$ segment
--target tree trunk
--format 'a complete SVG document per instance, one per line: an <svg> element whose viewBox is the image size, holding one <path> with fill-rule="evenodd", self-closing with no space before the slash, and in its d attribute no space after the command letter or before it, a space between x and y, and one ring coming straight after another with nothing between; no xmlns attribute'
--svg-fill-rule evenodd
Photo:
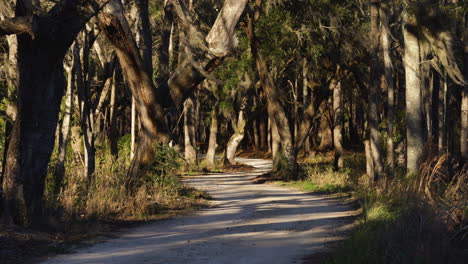
<svg viewBox="0 0 468 264"><path fill-rule="evenodd" d="M63 70L63 60L66 52L87 21L101 9L104 1L97 0L93 1L81 1L72 5L64 5L60 3L50 10L46 17L37 16L29 17L28 34L23 34L25 29L18 31L0 31L0 35L7 34L19 34L18 39L18 116L12 136L14 143L9 145L7 166L3 181L5 202L4 213L7 222L15 222L21 224L40 224L42 217L42 199L46 174L55 139L55 135L62 96L65 89L65 84ZM17 6L16 16L27 16L33 13L23 6ZM19 212L24 212L24 218L18 219ZM4 24L2 20L0 24Z"/></svg>
<svg viewBox="0 0 468 264"><path fill-rule="evenodd" d="M403 14L403 33L405 44L405 52L404 56L406 83L406 128L407 150L407 171L408 175L415 174L418 172L420 159L422 155L423 137L423 120L421 111L422 107L420 71L420 55L419 42L416 30L418 26L415 14L408 12L414 12L414 11L405 10Z"/></svg>
<svg viewBox="0 0 468 264"><path fill-rule="evenodd" d="M259 43L255 33L254 26L255 22L254 20L260 18L260 10L261 0L257 0L256 2L254 18L250 17L248 23L247 34L252 54L256 64L256 68L260 78L267 102L268 115L273 123L274 122L281 138L282 152L288 162L288 170L287 177L293 178L297 176L296 173L297 166L296 159L296 152L294 148L292 134L289 126L289 122L284 109L279 100L276 87L270 74L263 56L258 50Z"/></svg>
<svg viewBox="0 0 468 264"><path fill-rule="evenodd" d="M371 44L370 81L369 92L368 96L369 102L368 120L370 136L370 141L369 139L371 154L375 170L375 180L379 179L383 172L383 168L381 156L381 149L379 143L379 129L378 131L379 117L378 109L380 90L380 68L381 70L379 59L380 54L379 51L380 43L379 39L380 35L379 28L379 0L371 0L371 30L370 34Z"/></svg>
<svg viewBox="0 0 468 264"><path fill-rule="evenodd" d="M385 77L385 83L387 90L387 163L390 169L388 173L392 174L395 167L395 160L393 138L394 108L395 108L394 88L393 79L393 68L392 61L390 55L390 37L389 18L388 16L389 12L389 8L387 4L383 3L382 2L380 11L381 31L381 40L383 56L384 67Z"/></svg>
<svg viewBox="0 0 468 264"><path fill-rule="evenodd" d="M462 94L461 117L461 135L460 139L461 149L461 155L464 161L464 162L468 162L468 85L464 85ZM464 44L464 73L465 81L468 81L468 13L465 13L465 21Z"/></svg>
<svg viewBox="0 0 468 264"><path fill-rule="evenodd" d="M194 165L197 160L197 152L195 148L194 136L195 116L194 101L192 97L186 99L184 106L184 144L185 148L184 151L185 155L185 159L188 165Z"/></svg>
<svg viewBox="0 0 468 264"><path fill-rule="evenodd" d="M307 60L305 57L303 60L303 69L302 73L303 83L303 102L304 108L308 103L313 104L312 100L309 100L309 94L308 79L307 75L308 73ZM304 139L304 144L303 142L304 148L304 152L309 154L310 150L310 140L308 140L310 128L309 127L309 131L306 132L307 134L305 138ZM305 132L300 131L300 135ZM305 111L307 112L307 108ZM301 128L302 130L302 126L301 124Z"/></svg>
<svg viewBox="0 0 468 264"><path fill-rule="evenodd" d="M59 137L58 152L58 156L54 172L54 198L58 195L62 186L65 173L65 163L67 151L67 146L69 138L73 97L74 76L75 66L74 59L70 61L71 65L66 67L67 77L67 87L65 97L65 107L63 115Z"/></svg>
<svg viewBox="0 0 468 264"><path fill-rule="evenodd" d="M369 140L365 140L364 143L365 148L366 166L366 172L368 176L368 185L372 185L375 181L375 174L373 160L371 153L371 149Z"/></svg>
<svg viewBox="0 0 468 264"><path fill-rule="evenodd" d="M141 164L147 163L151 158L151 151L154 141L169 142L169 137L164 116L163 105L171 103L178 107L182 104L195 87L205 79L206 73L210 73L222 62L222 58L230 54L237 43L233 41L237 38L235 28L248 0L237 1L233 0L226 0L212 28L206 37L209 53L199 54L196 59L191 57L177 67L166 82L159 83L158 88L154 87L151 80L145 70L134 40L122 10L120 2L111 0L100 17L102 28L116 49L120 61L133 95L137 101L137 109L142 122L145 139L141 140L129 173L130 177L136 177ZM186 8L179 2L176 10L181 23L187 28L194 22ZM206 51L205 41L199 38L202 33L197 30L195 36L191 43L200 50ZM165 94L171 94L169 98Z"/></svg>
<svg viewBox="0 0 468 264"><path fill-rule="evenodd" d="M320 128L320 135L321 139L320 144L316 150L316 151L321 152L325 152L333 148L333 142L332 131L331 131L329 122L327 117L328 115L328 106L324 105L325 106L322 106L320 125L319 130Z"/></svg>
<svg viewBox="0 0 468 264"><path fill-rule="evenodd" d="M74 62L76 66L78 97L79 102L78 104L80 115L79 114L81 127L83 136L84 156L85 163L84 170L84 175L87 180L88 187L90 185L95 169L95 135L93 127L94 123L94 118L90 100L91 100L88 76L89 56L89 52L91 45L88 41L88 37L85 31L83 34L81 52L79 46L75 45L73 50L74 56Z"/></svg>
<svg viewBox="0 0 468 264"><path fill-rule="evenodd" d="M138 9L140 24L141 22L141 35L142 39L140 48L143 54L142 55L144 65L147 72L150 77L153 75L152 54L153 49L152 48L152 41L151 24L149 18L149 7L148 0L137 0L136 3Z"/></svg>
<svg viewBox="0 0 468 264"><path fill-rule="evenodd" d="M217 112L217 107L216 104L213 108L211 115L211 123L210 128L209 143L207 152L206 157L206 163L209 169L210 168L215 168L215 159L217 144L218 121Z"/></svg>
<svg viewBox="0 0 468 264"><path fill-rule="evenodd" d="M260 149L263 150L268 150L268 136L267 129L268 125L267 124L267 119L264 114L261 114L259 120L259 131L260 145ZM264 112L264 110L261 111Z"/></svg>
<svg viewBox="0 0 468 264"><path fill-rule="evenodd" d="M333 96L333 107L334 117L333 121L334 125L333 138L333 143L335 152L334 157L334 170L338 170L343 168L343 157L342 134L342 121L343 123L342 116L341 82L334 81Z"/></svg>
<svg viewBox="0 0 468 264"><path fill-rule="evenodd" d="M281 141L279 133L275 122L271 122L271 148L272 158L275 162L277 160L277 156L280 150L280 145Z"/></svg>
<svg viewBox="0 0 468 264"><path fill-rule="evenodd" d="M131 104L131 129L130 150L130 160L132 160L133 159L135 155L136 135L136 121L137 121L136 104L135 99L132 95Z"/></svg>
<svg viewBox="0 0 468 264"><path fill-rule="evenodd" d="M246 121L244 118L244 110L240 110L235 130L234 134L231 137L228 142L226 149L226 158L229 163L229 164L234 165L235 163L235 156L239 145L243 139L245 134L245 129Z"/></svg>
<svg viewBox="0 0 468 264"><path fill-rule="evenodd" d="M161 35L161 43L159 49L159 71L158 82L161 82L163 78L168 78L170 71L170 50L172 30L174 21L173 20L173 0L165 0L164 11L164 15L162 28Z"/></svg>

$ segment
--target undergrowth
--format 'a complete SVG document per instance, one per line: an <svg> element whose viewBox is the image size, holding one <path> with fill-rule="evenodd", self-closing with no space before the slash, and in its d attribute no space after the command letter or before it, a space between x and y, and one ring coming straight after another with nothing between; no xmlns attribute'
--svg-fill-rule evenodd
<svg viewBox="0 0 468 264"><path fill-rule="evenodd" d="M169 210L183 210L207 205L205 200L209 198L207 194L188 187L181 183L179 176L183 168L183 160L179 152L165 145L157 145L152 163L144 167L134 185L135 189L130 192L126 187L128 169L130 165L130 145L128 137L123 137L119 140L118 147L119 152L117 156L112 156L109 144L99 145L96 150L96 169L91 180L85 178L84 173L81 154L69 149L66 164L66 173L61 191L57 198L51 195L53 188L53 181L48 181L46 194L48 207L54 207L54 215L64 221L101 220L115 220L120 219L143 220L151 219L161 213L165 213Z"/></svg>
<svg viewBox="0 0 468 264"><path fill-rule="evenodd" d="M345 170L333 171L333 153L304 158L301 162L301 180L282 182L279 183L311 192L323 192L328 193L349 192L360 205L362 213L357 219L348 239L343 242L328 259L327 263L464 263L468 257L468 203L468 176L466 168L444 156L433 156L422 163L420 174L409 177L400 172L391 179L383 179L374 186L367 186L365 171L365 156L359 153L345 153Z"/></svg>

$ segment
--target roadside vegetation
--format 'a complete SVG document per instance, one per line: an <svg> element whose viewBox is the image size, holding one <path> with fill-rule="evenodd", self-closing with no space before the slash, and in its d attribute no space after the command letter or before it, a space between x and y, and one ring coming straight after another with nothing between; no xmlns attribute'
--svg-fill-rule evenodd
<svg viewBox="0 0 468 264"><path fill-rule="evenodd" d="M446 155L429 158L422 166L420 175L409 178L403 173L398 173L391 179L382 179L369 187L367 180L365 154L358 152L346 152L344 156L345 169L335 170L333 166L333 152L316 154L303 159L300 163L302 175L298 180L284 180L272 173L267 179L278 185L313 193L336 194L345 202L357 205L359 211L348 239L332 247L330 253L320 259L324 262L338 264L349 263L465 263L468 256L468 239L466 231L466 224L468 220L468 175L466 170L457 170L457 164L448 160ZM459 171L450 177L450 170Z"/></svg>

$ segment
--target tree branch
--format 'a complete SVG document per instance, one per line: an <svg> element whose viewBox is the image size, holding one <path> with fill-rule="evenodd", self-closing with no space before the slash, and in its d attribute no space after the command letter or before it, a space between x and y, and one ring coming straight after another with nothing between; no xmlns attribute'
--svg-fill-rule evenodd
<svg viewBox="0 0 468 264"><path fill-rule="evenodd" d="M19 35L21 34L25 34L25 33L30 35L33 39L37 30L37 25L34 16L21 16L23 17L8 18L4 18L6 19L0 21L0 36L3 35L10 35L15 34Z"/></svg>

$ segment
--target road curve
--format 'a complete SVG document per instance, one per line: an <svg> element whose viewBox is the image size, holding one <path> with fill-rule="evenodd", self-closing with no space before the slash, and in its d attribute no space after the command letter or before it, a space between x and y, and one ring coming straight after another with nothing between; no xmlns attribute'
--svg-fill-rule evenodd
<svg viewBox="0 0 468 264"><path fill-rule="evenodd" d="M48 264L67 263L65 264L108 264L124 264L189 263L193 264L250 263L302 263L305 256L324 250L326 242L342 239L340 235L342 230L349 228L351 219L354 214L353 209L328 196L306 194L270 184L250 184L251 179L271 169L271 162L267 160L238 158L238 161L255 167L254 172L240 172L192 176L185 179L186 183L197 188L208 191L215 199L213 208L204 209L192 214L145 225L130 230L117 238L85 248L77 249L75 253L53 257L41 263Z"/></svg>

